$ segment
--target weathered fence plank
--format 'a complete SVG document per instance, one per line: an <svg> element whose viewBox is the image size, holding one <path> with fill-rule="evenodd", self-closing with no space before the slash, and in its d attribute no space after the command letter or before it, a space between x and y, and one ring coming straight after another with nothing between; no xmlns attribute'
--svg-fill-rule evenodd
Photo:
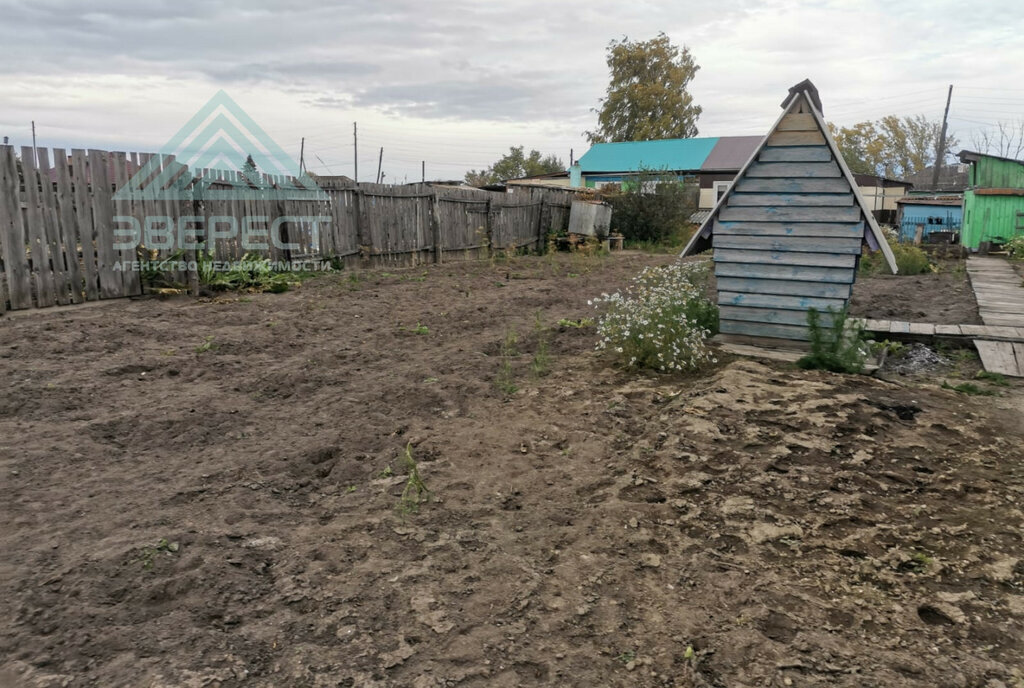
<svg viewBox="0 0 1024 688"><path fill-rule="evenodd" d="M73 188L76 220L79 231L78 237L81 249L83 269L85 277L85 298L90 301L99 299L99 290L98 267L95 243L95 232L92 196L90 192L88 162L85 151L78 149L72 149L72 174L74 181Z"/></svg>
<svg viewBox="0 0 1024 688"><path fill-rule="evenodd" d="M136 295L141 294L141 277L139 272L133 268L133 262L137 260L137 252L136 247L142 238L135 240L133 248L115 248L115 254L120 265L120 273L123 295ZM123 152L114 152L110 154L114 173L114 187L119 190L126 186L129 178L127 163L127 155ZM115 216L126 217L134 217L131 200L121 198L112 201ZM123 231L115 240L119 243L124 243L128 240L126 235ZM124 229L125 222L113 223L119 225Z"/></svg>
<svg viewBox="0 0 1024 688"><path fill-rule="evenodd" d="M92 183L93 209L101 298L117 298L123 296L123 285L120 276L115 270L117 254L114 248L112 191L108 173L109 156L105 151L89 149L89 167Z"/></svg>
<svg viewBox="0 0 1024 688"><path fill-rule="evenodd" d="M26 209L25 218L28 228L28 236L30 243L30 259L36 298L36 306L47 307L55 304L54 283L49 253L49 244L46 234L43 213L41 206L39 176L37 171L34 150L30 147L22 147L22 167L24 179Z"/></svg>
<svg viewBox="0 0 1024 688"><path fill-rule="evenodd" d="M20 187L16 157L13 146L1 146L0 151L0 241L8 294L12 309L23 309L32 307L31 284L31 273L26 248L29 241L21 210ZM4 300L4 295L0 291L0 301Z"/></svg>
<svg viewBox="0 0 1024 688"><path fill-rule="evenodd" d="M56 174L56 195L67 279L71 299L73 303L82 303L85 299L81 261L79 257L80 233L74 207L74 199L71 182L71 166L65 150L57 148L54 152L54 163Z"/></svg>
<svg viewBox="0 0 1024 688"><path fill-rule="evenodd" d="M54 191L48 152L46 148L39 148L37 152L38 157L37 168L40 184L40 200L47 245L47 252L50 257L54 286L54 299L57 304L64 305L71 303L70 285L65 264L56 199Z"/></svg>

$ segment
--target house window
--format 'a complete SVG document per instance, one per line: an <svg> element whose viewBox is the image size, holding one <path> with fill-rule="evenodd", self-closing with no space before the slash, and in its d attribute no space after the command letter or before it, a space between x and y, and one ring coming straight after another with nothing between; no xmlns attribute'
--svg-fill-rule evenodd
<svg viewBox="0 0 1024 688"><path fill-rule="evenodd" d="M713 187L715 195L715 203L721 200L722 196L727 192L732 182L730 181L713 181Z"/></svg>

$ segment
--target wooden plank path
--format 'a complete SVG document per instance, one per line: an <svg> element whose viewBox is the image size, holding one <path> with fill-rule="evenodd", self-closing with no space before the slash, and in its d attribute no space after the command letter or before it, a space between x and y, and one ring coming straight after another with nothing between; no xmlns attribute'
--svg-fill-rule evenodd
<svg viewBox="0 0 1024 688"><path fill-rule="evenodd" d="M913 322L870 319L850 319L861 324L866 331L882 336L891 335L898 338L931 337L966 338L982 338L997 341L1024 342L1024 327L994 326L965 324L961 325L949 325Z"/></svg>
<svg viewBox="0 0 1024 688"><path fill-rule="evenodd" d="M1002 325L1014 327L1024 327L1024 293L1023 280L1006 259L992 256L971 256L967 262L967 270L979 309L979 313L985 325Z"/></svg>
<svg viewBox="0 0 1024 688"><path fill-rule="evenodd" d="M1024 281L1005 258L990 256L971 256L967 262L967 270L978 306L980 316L987 329L998 328L1002 330L1024 330ZM974 342L986 371L1024 378L1024 343L1018 340L993 341L988 332L979 332Z"/></svg>

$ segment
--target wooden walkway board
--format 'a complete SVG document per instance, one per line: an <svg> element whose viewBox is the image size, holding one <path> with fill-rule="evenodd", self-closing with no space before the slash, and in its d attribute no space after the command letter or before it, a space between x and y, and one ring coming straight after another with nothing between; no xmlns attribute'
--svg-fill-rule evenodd
<svg viewBox="0 0 1024 688"><path fill-rule="evenodd" d="M973 340L978 351L983 365L986 371L1014 377L1024 377L1024 343L999 341Z"/></svg>
<svg viewBox="0 0 1024 688"><path fill-rule="evenodd" d="M1024 340L1020 336L1024 331L1024 289L1021 278L1007 260L993 256L971 256L967 262L967 269L978 306L980 316L986 327L972 326L961 326L964 335L980 337L997 337L1004 341L994 341L986 339L975 339L974 343L986 371L1017 377L1024 377Z"/></svg>
<svg viewBox="0 0 1024 688"><path fill-rule="evenodd" d="M994 256L971 256L967 262L967 270L979 309L979 313L985 325L1016 327L1024 327L1024 289L1021 278L1006 259Z"/></svg>
<svg viewBox="0 0 1024 688"><path fill-rule="evenodd" d="M851 318L854 322L859 322L866 331L882 336L888 335L960 337L983 338L989 341L996 341L1000 340L1024 343L1024 327L1017 327L993 325L952 325L870 319L863 319Z"/></svg>

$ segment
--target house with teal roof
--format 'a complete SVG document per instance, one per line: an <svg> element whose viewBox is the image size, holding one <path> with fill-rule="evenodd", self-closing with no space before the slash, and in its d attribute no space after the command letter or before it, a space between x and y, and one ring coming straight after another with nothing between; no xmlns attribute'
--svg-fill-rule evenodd
<svg viewBox="0 0 1024 688"><path fill-rule="evenodd" d="M700 190L699 209L711 209L761 142L761 136L730 136L606 143L594 144L570 169L570 184L574 187L600 188L606 185L627 183L645 171L654 171L696 184Z"/></svg>

